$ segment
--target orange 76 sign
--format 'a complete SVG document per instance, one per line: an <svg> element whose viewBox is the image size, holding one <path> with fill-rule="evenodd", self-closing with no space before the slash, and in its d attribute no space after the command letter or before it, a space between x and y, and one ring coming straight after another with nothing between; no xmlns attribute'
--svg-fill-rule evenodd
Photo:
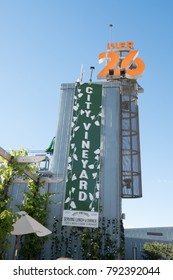
<svg viewBox="0 0 173 280"><path fill-rule="evenodd" d="M125 70L125 74L124 76L129 79L136 79L142 75L144 71L145 67L144 63L141 59L137 57L139 52L138 50L130 50L127 54L123 59L119 56L117 52L110 51L108 52L104 52L100 54L98 59L100 64L101 63L105 61L107 62L107 65L101 70L97 76L99 79L103 79L107 77L109 74L109 70L113 70L112 76L115 78L120 78L121 69Z"/></svg>

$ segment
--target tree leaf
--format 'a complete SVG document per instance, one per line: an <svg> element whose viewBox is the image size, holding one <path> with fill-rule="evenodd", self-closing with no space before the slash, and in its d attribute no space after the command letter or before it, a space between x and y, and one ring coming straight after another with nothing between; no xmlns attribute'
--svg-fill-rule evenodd
<svg viewBox="0 0 173 280"><path fill-rule="evenodd" d="M68 162L69 164L72 160L70 156L68 158Z"/></svg>
<svg viewBox="0 0 173 280"><path fill-rule="evenodd" d="M78 110L78 106L76 105L77 106L73 106L73 110L76 111Z"/></svg>
<svg viewBox="0 0 173 280"><path fill-rule="evenodd" d="M72 181L76 180L77 178L75 174L73 174L72 179Z"/></svg>
<svg viewBox="0 0 173 280"><path fill-rule="evenodd" d="M66 169L71 170L72 170L72 168L70 164L68 164L68 168Z"/></svg>
<svg viewBox="0 0 173 280"><path fill-rule="evenodd" d="M100 154L100 149L98 149L93 152L97 155L98 154Z"/></svg>
<svg viewBox="0 0 173 280"><path fill-rule="evenodd" d="M95 195L98 200L99 198L99 192L96 192Z"/></svg>
<svg viewBox="0 0 173 280"><path fill-rule="evenodd" d="M74 193L75 189L76 188L72 187L72 193Z"/></svg>
<svg viewBox="0 0 173 280"><path fill-rule="evenodd" d="M78 158L76 154L73 154L73 158L77 161L78 161Z"/></svg>
<svg viewBox="0 0 173 280"><path fill-rule="evenodd" d="M99 160L99 155L96 155L95 158L97 160Z"/></svg>
<svg viewBox="0 0 173 280"><path fill-rule="evenodd" d="M93 196L90 192L89 194L89 197L91 201L93 200Z"/></svg>
<svg viewBox="0 0 173 280"><path fill-rule="evenodd" d="M70 197L68 197L65 201L65 203L68 203L70 201Z"/></svg>
<svg viewBox="0 0 173 280"><path fill-rule="evenodd" d="M76 205L74 201L73 200L70 204L71 208L75 209L76 207Z"/></svg>
<svg viewBox="0 0 173 280"><path fill-rule="evenodd" d="M94 122L96 126L100 126L100 122L98 120Z"/></svg>
<svg viewBox="0 0 173 280"><path fill-rule="evenodd" d="M83 93L79 93L78 96L80 99L83 95Z"/></svg>
<svg viewBox="0 0 173 280"><path fill-rule="evenodd" d="M94 180L97 176L97 173L92 173L93 178Z"/></svg>
<svg viewBox="0 0 173 280"><path fill-rule="evenodd" d="M80 127L80 126L76 126L74 129L75 133Z"/></svg>
<svg viewBox="0 0 173 280"><path fill-rule="evenodd" d="M71 146L72 149L74 149L75 145L75 143L72 143Z"/></svg>

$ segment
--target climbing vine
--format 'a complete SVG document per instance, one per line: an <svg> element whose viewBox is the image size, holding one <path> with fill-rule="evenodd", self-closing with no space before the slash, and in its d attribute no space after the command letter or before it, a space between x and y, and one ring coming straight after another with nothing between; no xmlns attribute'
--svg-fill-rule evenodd
<svg viewBox="0 0 173 280"><path fill-rule="evenodd" d="M120 239L121 237L120 242L120 256L122 260L125 259L125 236L124 231L123 220L120 220Z"/></svg>
<svg viewBox="0 0 173 280"><path fill-rule="evenodd" d="M118 257L118 250L119 252L117 241L117 236L118 230L117 223L116 219L110 220L109 218L108 220L103 218L100 222L100 226L97 228L93 229L89 228L85 228L82 233L80 237L81 241L81 249L83 253L83 259L92 260L100 260L117 259Z"/></svg>
<svg viewBox="0 0 173 280"><path fill-rule="evenodd" d="M99 224L99 228L89 228L69 227L61 226L61 222L55 216L55 220L53 226L52 242L51 247L51 258L55 259L63 255L74 259L95 260L104 260L119 259L119 255L123 260L124 248L124 233L122 221L120 228L116 219L111 219L101 218ZM121 239L120 244L118 244L118 237L120 233Z"/></svg>
<svg viewBox="0 0 173 280"><path fill-rule="evenodd" d="M6 251L10 246L10 244L7 238L10 234L13 229L13 224L16 220L17 219L17 215L12 212L12 210L9 205L12 199L9 194L9 189L15 179L20 176L23 172L23 168L25 167L23 163L19 166L13 157L11 162L6 161L5 159L1 158L0 171L0 259L5 259L6 257ZM17 152L12 151L11 154L13 156L20 156L25 154L24 150L20 150Z"/></svg>
<svg viewBox="0 0 173 280"><path fill-rule="evenodd" d="M17 206L21 211L25 211L26 212L33 218L43 225L45 225L47 221L49 212L47 205L52 203L53 202L49 199L55 194L51 193L48 193L44 192L44 183L40 184L35 183L32 179L28 179L28 185L27 190L24 194L24 199L22 205ZM44 244L47 239L47 237L38 237L36 234L32 233L34 234L25 235L21 240L21 248L19 252L19 258L24 259L40 259L40 256L41 250Z"/></svg>
<svg viewBox="0 0 173 280"><path fill-rule="evenodd" d="M14 180L22 176L24 172L24 170L29 171L37 175L38 175L39 166L37 166L34 164L23 163L19 163L15 160L14 156L26 156L27 152L22 149L16 152L12 151L10 153L12 156L12 160L8 162L2 158L2 162L0 166L0 259L5 259L7 250L11 245L8 238L13 229L13 223L15 222L19 215L13 213L13 209L9 206L12 199L10 196L10 188ZM35 183L32 179L28 178L26 181L27 185L22 204L16 206L21 210L26 212L35 219L43 225L47 222L48 214L47 204L53 203L49 199L53 194L44 192L43 183ZM25 236L21 240L21 244L19 254L20 259L38 259L42 247L46 239L38 237L34 234L30 234Z"/></svg>

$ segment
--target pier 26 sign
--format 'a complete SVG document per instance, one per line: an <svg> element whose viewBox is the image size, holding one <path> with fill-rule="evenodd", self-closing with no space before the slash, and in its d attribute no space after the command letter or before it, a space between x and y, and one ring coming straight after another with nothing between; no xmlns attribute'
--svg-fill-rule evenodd
<svg viewBox="0 0 173 280"><path fill-rule="evenodd" d="M99 204L100 170L100 145L101 125L102 103L102 85L96 84L90 84L86 83L82 84L78 83L75 88L74 101L73 107L71 129L70 144L68 160L66 185L64 205L62 224L67 226L98 227Z"/></svg>
<svg viewBox="0 0 173 280"><path fill-rule="evenodd" d="M122 72L124 78L132 79L136 79L142 76L143 72L144 72L145 66L144 61L137 57L139 53L139 51L138 50L134 50L134 44L131 40L127 42L112 43L108 43L107 48L107 52L100 53L98 58L99 62L99 63L106 62L106 66L100 71L98 75L97 74L98 79L103 79L107 78L107 79L111 78L118 79L122 77Z"/></svg>

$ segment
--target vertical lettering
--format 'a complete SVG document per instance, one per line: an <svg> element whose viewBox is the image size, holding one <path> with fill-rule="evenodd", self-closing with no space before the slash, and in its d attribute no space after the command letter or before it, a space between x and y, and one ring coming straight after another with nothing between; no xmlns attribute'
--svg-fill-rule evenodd
<svg viewBox="0 0 173 280"><path fill-rule="evenodd" d="M89 130L89 129L91 125L91 123L85 124L87 123L83 123L84 127L85 130Z"/></svg>
<svg viewBox="0 0 173 280"><path fill-rule="evenodd" d="M86 93L91 94L93 93L93 88L91 87L86 87Z"/></svg>
<svg viewBox="0 0 173 280"><path fill-rule="evenodd" d="M83 160L82 158L81 162L82 160L83 168L86 168L86 166L88 162L88 160Z"/></svg>
<svg viewBox="0 0 173 280"><path fill-rule="evenodd" d="M88 131L85 131L84 139L87 140L88 138Z"/></svg>
<svg viewBox="0 0 173 280"><path fill-rule="evenodd" d="M86 149L84 148L89 149L90 149L90 141L86 141L82 140L82 149Z"/></svg>
<svg viewBox="0 0 173 280"><path fill-rule="evenodd" d="M82 150L82 158L87 158L88 160L88 150Z"/></svg>
<svg viewBox="0 0 173 280"><path fill-rule="evenodd" d="M87 185L88 185L87 181L81 180L80 179L79 188L79 189L83 190L87 190Z"/></svg>
<svg viewBox="0 0 173 280"><path fill-rule="evenodd" d="M86 201L87 199L87 194L85 192L81 191L79 191L79 199L78 197L79 201Z"/></svg>
<svg viewBox="0 0 173 280"><path fill-rule="evenodd" d="M90 117L89 116L91 112L91 110L85 110L86 116L86 117Z"/></svg>
<svg viewBox="0 0 173 280"><path fill-rule="evenodd" d="M81 179L88 179L88 174L87 176L86 170L82 170L82 171L79 177Z"/></svg>
<svg viewBox="0 0 173 280"><path fill-rule="evenodd" d="M88 94L87 97L87 101L91 101L91 95Z"/></svg>
<svg viewBox="0 0 173 280"><path fill-rule="evenodd" d="M93 103L89 102L85 102L87 109L90 109L90 105Z"/></svg>

